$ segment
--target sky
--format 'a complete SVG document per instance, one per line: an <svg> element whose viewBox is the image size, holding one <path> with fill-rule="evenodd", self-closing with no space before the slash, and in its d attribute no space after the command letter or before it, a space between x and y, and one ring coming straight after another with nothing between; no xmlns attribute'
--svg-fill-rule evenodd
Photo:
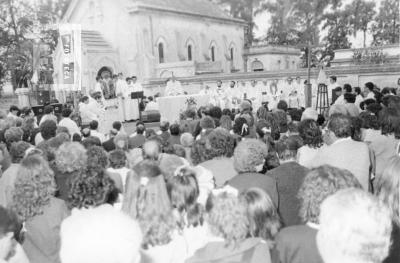
<svg viewBox="0 0 400 263"><path fill-rule="evenodd" d="M271 17L269 13L267 11L256 16L254 20L257 27L255 30L255 34L256 38L260 37L264 35L268 29L270 22ZM359 48L363 47L363 36L362 32L359 32L355 37L350 35L349 39L352 44L353 49L354 48ZM380 3L383 0L369 0L376 2L376 10L378 13ZM372 36L369 34L367 34L367 40L366 38L367 46L372 40ZM354 0L343 0L342 8L343 7L351 2ZM321 32L321 37L323 37L326 33L327 32Z"/></svg>

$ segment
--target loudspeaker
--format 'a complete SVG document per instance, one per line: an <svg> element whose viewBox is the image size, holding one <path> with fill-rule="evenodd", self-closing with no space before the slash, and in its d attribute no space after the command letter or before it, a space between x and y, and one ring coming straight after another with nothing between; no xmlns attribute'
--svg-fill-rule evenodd
<svg viewBox="0 0 400 263"><path fill-rule="evenodd" d="M56 104L51 104L51 106L53 106L55 114L61 114L62 112L62 110L63 108L61 103L54 103Z"/></svg>
<svg viewBox="0 0 400 263"><path fill-rule="evenodd" d="M32 109L35 115L36 116L40 116L44 114L44 106L37 105L39 106L32 106Z"/></svg>
<svg viewBox="0 0 400 263"><path fill-rule="evenodd" d="M39 91L38 94L38 103L39 105L43 105L50 104L50 91L46 90L42 91Z"/></svg>

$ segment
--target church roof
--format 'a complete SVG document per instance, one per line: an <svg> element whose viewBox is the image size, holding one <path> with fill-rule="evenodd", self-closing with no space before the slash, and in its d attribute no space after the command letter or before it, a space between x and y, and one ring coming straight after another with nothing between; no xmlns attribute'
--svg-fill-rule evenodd
<svg viewBox="0 0 400 263"><path fill-rule="evenodd" d="M142 7L146 7L163 11L170 11L174 12L207 17L218 19L227 20L234 22L241 23L245 23L244 20L232 18L229 14L224 11L221 7L209 0L130 0L135 4Z"/></svg>

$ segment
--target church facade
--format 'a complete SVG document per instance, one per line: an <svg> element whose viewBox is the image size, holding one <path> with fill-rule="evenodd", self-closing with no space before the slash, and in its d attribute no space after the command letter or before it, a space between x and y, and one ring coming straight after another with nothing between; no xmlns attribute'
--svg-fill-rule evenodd
<svg viewBox="0 0 400 263"><path fill-rule="evenodd" d="M82 88L89 89L93 88L96 76L116 74L121 72L126 76L136 75L139 80L154 78L169 78L172 74L178 77L185 77L208 73L226 73L244 71L243 50L246 25L244 21L232 18L212 3L206 0L103 0L72 0L70 5L61 23L81 24L82 28L82 49L81 64ZM62 76L61 50L59 47L54 54L56 68L54 73L55 81Z"/></svg>

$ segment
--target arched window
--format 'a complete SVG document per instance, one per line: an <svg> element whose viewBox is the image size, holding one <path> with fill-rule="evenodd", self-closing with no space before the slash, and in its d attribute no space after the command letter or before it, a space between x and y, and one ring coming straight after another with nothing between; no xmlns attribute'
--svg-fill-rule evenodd
<svg viewBox="0 0 400 263"><path fill-rule="evenodd" d="M164 45L163 43L159 43L158 46L158 47L159 63L163 63L165 62L164 53Z"/></svg>
<svg viewBox="0 0 400 263"><path fill-rule="evenodd" d="M211 61L213 61L214 63L215 59L215 46L212 46L211 49Z"/></svg>
<svg viewBox="0 0 400 263"><path fill-rule="evenodd" d="M188 45L187 48L187 57L188 61L192 61L192 45Z"/></svg>
<svg viewBox="0 0 400 263"><path fill-rule="evenodd" d="M230 58L233 63L234 60L234 49L232 46L230 49Z"/></svg>
<svg viewBox="0 0 400 263"><path fill-rule="evenodd" d="M263 71L264 69L264 67L263 63L256 58L252 63L251 66L252 71Z"/></svg>

